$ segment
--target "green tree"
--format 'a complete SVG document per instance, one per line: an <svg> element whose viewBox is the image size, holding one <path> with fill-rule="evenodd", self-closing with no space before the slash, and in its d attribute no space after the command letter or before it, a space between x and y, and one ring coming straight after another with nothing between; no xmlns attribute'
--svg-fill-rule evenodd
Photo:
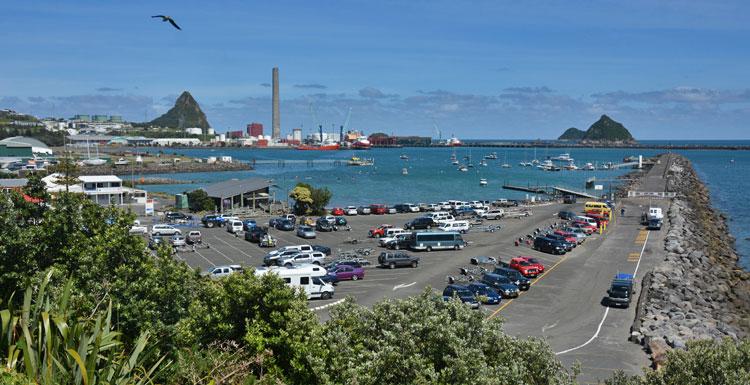
<svg viewBox="0 0 750 385"><path fill-rule="evenodd" d="M58 164L51 168L51 171L57 173L61 174L61 176L57 178L56 183L62 185L66 186L66 192L70 191L69 190L69 186L78 184L81 182L78 178L80 172L80 168L70 156L65 157L60 159Z"/></svg>
<svg viewBox="0 0 750 385"><path fill-rule="evenodd" d="M402 300L388 299L375 304L371 310L349 301L332 309L331 318L323 329L323 340L327 341L324 367L332 383L387 384L573 384L574 378L561 365L544 341L535 338L519 339L508 336L502 331L502 321L498 319L486 319L484 314L470 309L458 300L446 301L428 289L420 295Z"/></svg>
<svg viewBox="0 0 750 385"><path fill-rule="evenodd" d="M28 181L26 185L23 190L25 194L33 198L41 199L46 202L49 201L49 195L46 188L46 184L42 180L41 174L33 173L28 176Z"/></svg>
<svg viewBox="0 0 750 385"><path fill-rule="evenodd" d="M314 202L312 198L311 192L309 188L299 184L290 192L289 196L295 201L293 211L298 215L306 215L310 214L312 210L311 208Z"/></svg>
<svg viewBox="0 0 750 385"><path fill-rule="evenodd" d="M209 211L215 211L215 203L213 199L209 197L205 190L201 189L197 189L186 193L188 197L188 201L189 207L192 212Z"/></svg>
<svg viewBox="0 0 750 385"><path fill-rule="evenodd" d="M637 376L628 376L619 371L604 383L610 385L680 385L684 384L699 385L733 385L750 384L750 340L745 339L737 341L727 338L721 341L706 340L688 342L686 350L675 349L668 352L666 362L660 370L648 370L643 377Z"/></svg>

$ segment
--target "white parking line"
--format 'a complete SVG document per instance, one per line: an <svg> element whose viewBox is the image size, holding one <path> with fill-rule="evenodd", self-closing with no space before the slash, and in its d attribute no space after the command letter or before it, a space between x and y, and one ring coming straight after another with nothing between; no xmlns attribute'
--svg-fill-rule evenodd
<svg viewBox="0 0 750 385"><path fill-rule="evenodd" d="M243 254L249 258L250 258L254 257L246 253L240 249L221 239L217 237L216 239L220 241L230 247L238 251Z"/></svg>
<svg viewBox="0 0 750 385"><path fill-rule="evenodd" d="M309 310L316 311L322 310L336 305L337 305L345 301L345 299L340 299L336 301L328 304L327 304L312 308Z"/></svg>
<svg viewBox="0 0 750 385"><path fill-rule="evenodd" d="M202 257L202 258L212 266L216 266L213 262L208 259L202 254L197 250L195 250L195 253Z"/></svg>

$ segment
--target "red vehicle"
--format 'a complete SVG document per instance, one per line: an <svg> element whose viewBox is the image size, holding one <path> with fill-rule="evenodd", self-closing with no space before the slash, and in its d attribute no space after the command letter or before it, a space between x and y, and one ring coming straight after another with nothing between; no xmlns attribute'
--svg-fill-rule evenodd
<svg viewBox="0 0 750 385"><path fill-rule="evenodd" d="M556 230L555 229L554 234L560 235L564 237L565 241L577 244L581 243L578 238L574 235L565 231L561 230Z"/></svg>
<svg viewBox="0 0 750 385"><path fill-rule="evenodd" d="M525 260L531 266L535 267L538 269L539 273L540 274L544 272L545 268L543 264L537 259L533 257L529 256L519 256L513 259Z"/></svg>
<svg viewBox="0 0 750 385"><path fill-rule="evenodd" d="M586 216L596 220L598 226L604 226L608 225L609 220L605 217L601 215L593 214L586 214Z"/></svg>
<svg viewBox="0 0 750 385"><path fill-rule="evenodd" d="M385 235L385 231L388 229L393 227L392 225L388 224L383 224L375 228L371 228L369 231L369 237L372 237L379 238Z"/></svg>
<svg viewBox="0 0 750 385"><path fill-rule="evenodd" d="M383 204L373 204L370 206L371 214L382 215L386 214L387 212L387 207Z"/></svg>
<svg viewBox="0 0 750 385"><path fill-rule="evenodd" d="M338 216L343 216L345 213L343 208L339 207L336 207L331 210L331 215Z"/></svg>
<svg viewBox="0 0 750 385"><path fill-rule="evenodd" d="M518 257L510 259L509 267L518 271L526 278L536 278L540 273L538 267L533 264L529 262L523 257Z"/></svg>
<svg viewBox="0 0 750 385"><path fill-rule="evenodd" d="M587 233L589 235L597 231L599 229L595 226L590 224L589 223L576 221L569 226L571 227L580 228L584 229Z"/></svg>

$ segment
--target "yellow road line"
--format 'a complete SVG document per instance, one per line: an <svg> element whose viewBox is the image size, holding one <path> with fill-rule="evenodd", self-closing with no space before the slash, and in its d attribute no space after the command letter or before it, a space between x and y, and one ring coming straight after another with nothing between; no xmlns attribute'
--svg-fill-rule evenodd
<svg viewBox="0 0 750 385"><path fill-rule="evenodd" d="M566 253L561 259L552 266L545 270L545 272L529 285L532 286L542 280L545 276L553 270L560 264L567 259L568 254ZM486 318L490 319L494 317L502 310L506 307L516 299L521 297L525 292L520 292L518 297L509 300L490 315Z"/></svg>
<svg viewBox="0 0 750 385"><path fill-rule="evenodd" d="M636 262L640 258L640 254L636 252L635 252L628 254L627 260L630 262Z"/></svg>

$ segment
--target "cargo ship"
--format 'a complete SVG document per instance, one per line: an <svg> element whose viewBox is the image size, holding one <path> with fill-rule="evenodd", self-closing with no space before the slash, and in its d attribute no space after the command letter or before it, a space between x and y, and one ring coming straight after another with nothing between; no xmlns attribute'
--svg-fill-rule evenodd
<svg viewBox="0 0 750 385"><path fill-rule="evenodd" d="M356 139L351 145L352 150L353 149L364 150L372 148L371 147L371 142L365 136L361 136Z"/></svg>

